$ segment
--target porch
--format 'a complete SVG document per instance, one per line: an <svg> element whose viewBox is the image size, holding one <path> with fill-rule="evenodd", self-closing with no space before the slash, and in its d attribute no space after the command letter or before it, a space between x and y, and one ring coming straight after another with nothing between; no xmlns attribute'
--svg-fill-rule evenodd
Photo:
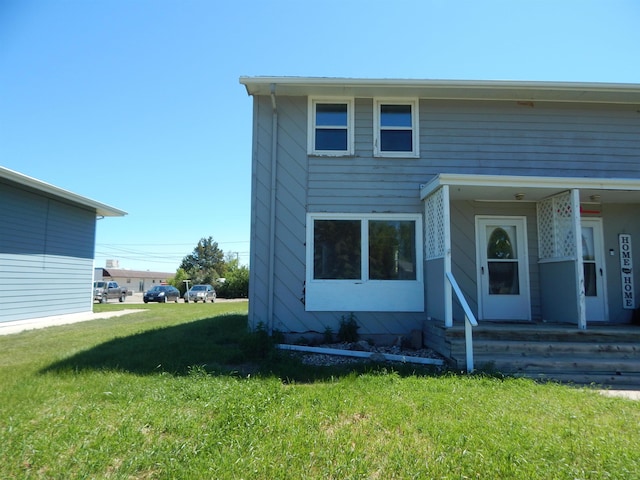
<svg viewBox="0 0 640 480"><path fill-rule="evenodd" d="M583 385L595 384L616 389L640 389L640 325L590 325L588 329L581 329L575 324L524 322L484 322L473 328L473 352L476 371L486 371L543 380L550 380ZM454 368L461 370L466 369L466 357L464 323L458 322L448 329L443 322L425 322L423 333L426 344L448 359Z"/></svg>
<svg viewBox="0 0 640 480"><path fill-rule="evenodd" d="M630 238L637 233L637 206L640 202L640 181L619 179L467 175L442 173L420 188L425 210L425 261L427 317L443 320L448 327L463 313L454 304L447 275L453 273L478 320L529 320L572 323L583 329L593 322L629 323L635 304L634 270Z"/></svg>

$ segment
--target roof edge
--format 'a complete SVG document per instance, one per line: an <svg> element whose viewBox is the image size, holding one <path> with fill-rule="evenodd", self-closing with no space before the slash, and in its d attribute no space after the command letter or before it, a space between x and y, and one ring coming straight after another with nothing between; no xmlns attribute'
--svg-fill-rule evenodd
<svg viewBox="0 0 640 480"><path fill-rule="evenodd" d="M456 174L440 173L420 187L420 198L423 200L443 185L453 186L508 187L522 187L580 189L616 190L629 191L640 191L640 179L607 178L571 177L518 176L508 175L490 175Z"/></svg>
<svg viewBox="0 0 640 480"><path fill-rule="evenodd" d="M625 103L640 104L640 84L625 83L573 82L496 80L453 80L431 79L375 79L320 77L310 77L240 76L239 83L244 85L249 95L270 95L272 85L278 95L307 95L324 94L366 96L387 94L386 90L432 99L467 100L520 100L597 103Z"/></svg>
<svg viewBox="0 0 640 480"><path fill-rule="evenodd" d="M94 200L82 196L61 188L7 168L0 166L0 177L14 182L69 201L83 205L96 210L96 215L107 217L126 216L127 212Z"/></svg>

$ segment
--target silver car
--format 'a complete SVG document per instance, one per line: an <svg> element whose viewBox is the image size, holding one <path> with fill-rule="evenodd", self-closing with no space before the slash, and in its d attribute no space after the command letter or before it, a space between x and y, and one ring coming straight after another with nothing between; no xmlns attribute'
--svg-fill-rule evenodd
<svg viewBox="0 0 640 480"><path fill-rule="evenodd" d="M200 285L195 285L190 288L184 295L184 299L185 303L202 301L204 304L208 300L212 303L214 303L216 299L216 293L214 288L210 285L206 284Z"/></svg>

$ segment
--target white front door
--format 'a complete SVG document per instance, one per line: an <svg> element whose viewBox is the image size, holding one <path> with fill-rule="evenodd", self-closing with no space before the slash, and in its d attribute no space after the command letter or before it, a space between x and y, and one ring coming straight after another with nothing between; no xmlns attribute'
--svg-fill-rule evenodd
<svg viewBox="0 0 640 480"><path fill-rule="evenodd" d="M603 253L603 242L602 221L598 218L582 219L581 223L582 229L583 268L584 274L585 307L586 319L587 322L601 321L606 321L608 316L606 302L605 277Z"/></svg>
<svg viewBox="0 0 640 480"><path fill-rule="evenodd" d="M529 287L528 260L526 234L526 223L524 217L476 217L476 234L479 299L479 318L489 320L531 320Z"/></svg>

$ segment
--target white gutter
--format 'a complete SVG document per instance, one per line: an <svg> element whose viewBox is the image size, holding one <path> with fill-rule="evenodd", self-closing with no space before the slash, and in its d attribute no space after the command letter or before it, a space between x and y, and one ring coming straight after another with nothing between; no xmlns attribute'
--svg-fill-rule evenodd
<svg viewBox="0 0 640 480"><path fill-rule="evenodd" d="M383 356L385 360L406 363L411 363L427 365L444 365L444 361L439 359L432 358L402 355L390 354L378 352L370 352L346 350L330 348L305 346L286 344L277 344L275 347L282 350L297 351L320 354L362 358L372 360L379 356Z"/></svg>
<svg viewBox="0 0 640 480"><path fill-rule="evenodd" d="M513 101L544 102L601 103L635 105L640 104L640 84L620 83L555 82L482 80L388 79L329 78L325 77L250 77L242 76L239 82L246 87L248 95L269 95L270 86L277 83L280 96L337 95L361 97L365 98L379 96L409 96L424 99L459 100L490 100Z"/></svg>

